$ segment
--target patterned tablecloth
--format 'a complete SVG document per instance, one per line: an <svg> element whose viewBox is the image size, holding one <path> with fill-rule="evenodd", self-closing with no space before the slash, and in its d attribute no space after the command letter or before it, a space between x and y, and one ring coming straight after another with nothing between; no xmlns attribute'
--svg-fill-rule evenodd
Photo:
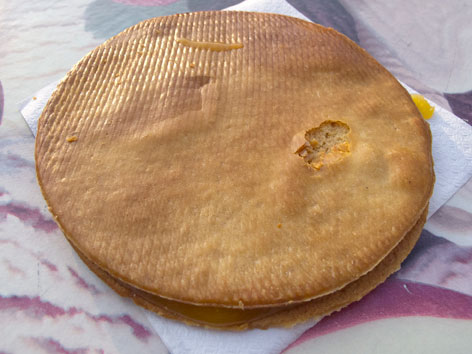
<svg viewBox="0 0 472 354"><path fill-rule="evenodd" d="M36 182L34 160L34 139L19 112L19 104L41 88L62 77L82 56L109 37L144 19L181 12L221 9L237 4L239 0L72 0L66 1L42 0L1 0L0 5L0 314L0 353L168 353L167 349L141 309L128 300L119 297L90 272L74 253L51 218ZM306 332L288 348L287 353L396 353L401 352L472 353L472 181L468 181L428 222L418 244L399 272L361 301L323 320ZM470 124L472 120L472 3L468 1L414 0L384 1L350 0L279 0L296 9L312 21L337 29L362 46L399 79Z"/></svg>

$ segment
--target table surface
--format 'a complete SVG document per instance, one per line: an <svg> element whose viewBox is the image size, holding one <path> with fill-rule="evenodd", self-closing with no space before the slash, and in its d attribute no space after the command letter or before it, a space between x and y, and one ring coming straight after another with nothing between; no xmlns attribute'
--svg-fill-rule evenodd
<svg viewBox="0 0 472 354"><path fill-rule="evenodd" d="M85 54L111 36L144 19L181 12L221 9L237 4L238 0L209 1L161 0L80 0L58 1L0 0L0 284L0 353L33 352L44 353L168 353L167 349L148 322L143 310L117 295L92 274L74 253L51 218L36 182L34 159L34 138L18 111L20 103L48 84L61 78ZM362 301L321 321L288 349L290 353L321 352L325 353L352 352L366 353L383 352L438 352L470 353L472 346L472 206L472 182L470 181L429 220L418 244L400 271ZM470 124L472 120L472 5L470 1L410 0L374 2L366 1L284 0L312 21L337 29L362 46L399 79ZM382 294L388 293L391 300L387 302Z"/></svg>

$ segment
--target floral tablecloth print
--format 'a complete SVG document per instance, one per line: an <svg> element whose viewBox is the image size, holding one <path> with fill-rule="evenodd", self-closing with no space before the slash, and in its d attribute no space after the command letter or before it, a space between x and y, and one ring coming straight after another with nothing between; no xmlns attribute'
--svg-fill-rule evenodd
<svg viewBox="0 0 472 354"><path fill-rule="evenodd" d="M41 88L63 76L82 56L109 37L144 19L181 12L222 9L238 4L238 0L102 0L38 1L0 1L0 301L0 353L167 353L167 349L141 310L130 301L119 297L91 273L70 248L49 214L36 182L34 160L34 138L18 111L20 103ZM349 353L402 352L472 353L472 182L470 181L429 220L419 242L398 273L361 301L323 320L306 332L287 349L288 353ZM367 50L399 79L470 124L472 119L472 3L465 1L400 1L284 0L313 22L337 29Z"/></svg>

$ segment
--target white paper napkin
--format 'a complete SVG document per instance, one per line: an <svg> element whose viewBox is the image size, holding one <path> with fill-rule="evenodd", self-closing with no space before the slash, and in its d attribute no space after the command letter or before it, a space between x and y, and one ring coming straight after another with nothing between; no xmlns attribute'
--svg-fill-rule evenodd
<svg viewBox="0 0 472 354"><path fill-rule="evenodd" d="M243 332L224 332L193 327L174 321L165 319L146 311L148 319L172 354L189 353L203 354L224 353L232 354L271 353L279 353L298 338L303 332L318 322L314 320L289 329L252 330ZM463 185L472 177L472 127L450 112L431 102L435 109L435 114L429 121L433 137L433 156L435 164L436 182L434 192L430 202L429 217L442 205ZM277 13L293 16L307 20L308 19L286 2L282 0L248 0L227 9L231 10L254 11ZM36 135L37 121L47 101L57 85L57 81L35 93L34 98L24 103L21 112L34 135ZM404 85L410 93L415 91Z"/></svg>

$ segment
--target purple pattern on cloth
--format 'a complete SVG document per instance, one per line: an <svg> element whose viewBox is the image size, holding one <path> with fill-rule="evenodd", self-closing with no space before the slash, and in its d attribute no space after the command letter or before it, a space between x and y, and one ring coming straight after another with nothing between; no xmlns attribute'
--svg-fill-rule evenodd
<svg viewBox="0 0 472 354"><path fill-rule="evenodd" d="M145 6L161 6L170 4L178 1L180 0L111 0L117 3L120 3L128 5Z"/></svg>
<svg viewBox="0 0 472 354"><path fill-rule="evenodd" d="M1 81L0 82L0 124L2 123L4 107L4 94L3 87Z"/></svg>
<svg viewBox="0 0 472 354"><path fill-rule="evenodd" d="M58 270L57 266L51 263L50 261L46 260L42 254L37 252L34 252L22 246L19 242L12 240L4 239L0 239L0 245L10 245L16 248L19 252L28 254L34 258L38 264L40 264L46 267L49 271L54 273L58 272ZM1 246L4 247L6 246Z"/></svg>
<svg viewBox="0 0 472 354"><path fill-rule="evenodd" d="M472 236L472 213L459 207L446 204L440 209L428 223L433 230L438 234L443 235L453 235L455 240L460 244L467 243L467 239ZM472 196L472 180L462 188L461 195L462 203L470 203Z"/></svg>
<svg viewBox="0 0 472 354"><path fill-rule="evenodd" d="M34 348L43 350L48 353L63 354L83 354L90 353L90 348L78 348L70 349L65 347L59 342L51 338L30 338L30 346ZM97 352L103 353L103 349Z"/></svg>
<svg viewBox="0 0 472 354"><path fill-rule="evenodd" d="M5 167L8 168L1 171L4 172L13 172L8 169L12 168L18 168L29 167L34 169L35 166L33 161L27 160L15 154L11 153L6 153L8 154L0 154L0 164Z"/></svg>
<svg viewBox="0 0 472 354"><path fill-rule="evenodd" d="M33 227L36 229L44 231L49 233L57 230L58 228L57 224L49 217L45 217L40 211L39 209L35 208L23 203L12 201L4 205L0 205L0 222L6 219L8 215L12 215L18 218L24 223Z"/></svg>
<svg viewBox="0 0 472 354"><path fill-rule="evenodd" d="M4 264L6 265L6 268L10 274L18 274L24 276L25 274L25 272L21 269L12 264L9 260L4 260Z"/></svg>
<svg viewBox="0 0 472 354"><path fill-rule="evenodd" d="M447 288L453 290L472 296L472 247L461 247L445 239L436 236L424 229L421 236L412 252L402 265L401 270L394 275L397 278L404 280L414 281Z"/></svg>
<svg viewBox="0 0 472 354"><path fill-rule="evenodd" d="M95 285L87 283L84 278L81 277L74 269L69 266L68 267L69 272L75 280L76 283L79 287L87 290L94 295L96 295L100 294L100 292Z"/></svg>
<svg viewBox="0 0 472 354"><path fill-rule="evenodd" d="M460 208L448 205L445 205L436 213L433 222L435 226L442 226L442 228L446 228L451 232L461 232L467 234L472 234L472 214L467 211Z"/></svg>
<svg viewBox="0 0 472 354"><path fill-rule="evenodd" d="M199 0L185 1L179 0L175 1L167 0L161 0L162 4L157 7L157 0L94 0L88 4L84 14L85 26L85 32L91 32L95 38L108 38L137 23L150 18L187 12L213 10L220 10L241 2L241 0ZM152 6L149 4L156 3Z"/></svg>
<svg viewBox="0 0 472 354"><path fill-rule="evenodd" d="M454 114L465 120L468 124L472 124L472 90L462 93L444 93L444 95L448 101L451 107Z"/></svg>
<svg viewBox="0 0 472 354"><path fill-rule="evenodd" d="M41 264L45 266L52 272L57 272L58 270L57 266L53 264L45 259L41 259L40 262Z"/></svg>
<svg viewBox="0 0 472 354"><path fill-rule="evenodd" d="M351 15L338 0L316 0L312 1L296 0L287 0L287 2L312 21L327 27L333 28L342 33L354 41L359 44L359 39L355 27L355 21Z"/></svg>
<svg viewBox="0 0 472 354"><path fill-rule="evenodd" d="M364 323L381 319L396 317L415 316L427 316L443 318L466 319L472 320L472 296L466 295L443 288L396 279L391 279L378 287L360 301L352 304L341 311L324 318L316 325L307 331L295 342L286 349L292 348L307 340L340 330Z"/></svg>
<svg viewBox="0 0 472 354"><path fill-rule="evenodd" d="M65 309L56 305L41 300L39 296L32 297L24 296L14 296L8 297L0 296L0 312L4 312L8 311L18 313L16 312L21 312L31 318L41 320L46 317L51 318L56 318L64 316L72 317L78 315L84 315L89 319L95 322L104 322L114 324L120 324L125 325L131 328L134 336L138 339L145 342L152 334L150 330L134 320L129 315L111 316L102 314L98 315L94 315L76 307L72 307Z"/></svg>

